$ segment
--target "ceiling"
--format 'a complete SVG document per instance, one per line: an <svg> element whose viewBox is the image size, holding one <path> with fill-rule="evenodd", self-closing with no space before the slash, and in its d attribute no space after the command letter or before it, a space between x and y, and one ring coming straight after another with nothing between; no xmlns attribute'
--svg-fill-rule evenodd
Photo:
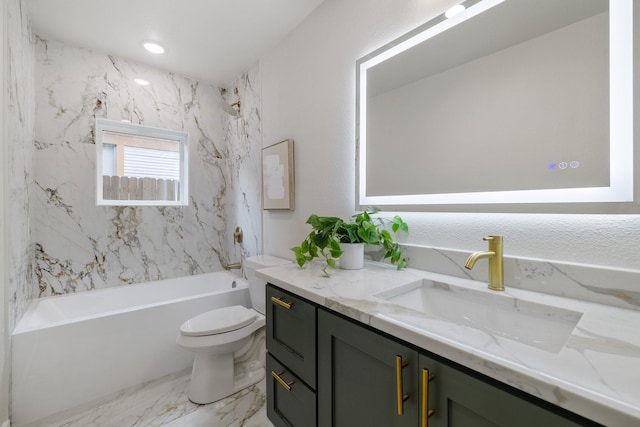
<svg viewBox="0 0 640 427"><path fill-rule="evenodd" d="M226 86L253 65L311 13L324 0L67 0L25 0L35 34L46 39L61 41L71 45L83 47L139 62L205 82ZM152 55L142 48L142 42L147 40L158 41L168 50L162 55Z"/></svg>

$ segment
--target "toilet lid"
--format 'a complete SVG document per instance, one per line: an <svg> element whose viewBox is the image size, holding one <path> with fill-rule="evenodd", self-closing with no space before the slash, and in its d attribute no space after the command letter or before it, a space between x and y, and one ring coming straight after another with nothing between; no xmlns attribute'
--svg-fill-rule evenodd
<svg viewBox="0 0 640 427"><path fill-rule="evenodd" d="M251 324L257 317L256 312L245 307L241 306L231 306L212 310L196 316L182 324L180 331L183 335L190 336L202 336L219 334L239 329Z"/></svg>

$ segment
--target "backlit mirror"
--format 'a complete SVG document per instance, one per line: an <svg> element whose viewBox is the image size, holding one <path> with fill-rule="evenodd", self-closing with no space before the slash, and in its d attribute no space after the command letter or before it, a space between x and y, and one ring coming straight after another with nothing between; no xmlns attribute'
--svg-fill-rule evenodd
<svg viewBox="0 0 640 427"><path fill-rule="evenodd" d="M188 149L188 133L102 119L96 119L96 135L97 205L188 205L187 167Z"/></svg>
<svg viewBox="0 0 640 427"><path fill-rule="evenodd" d="M449 18L443 15L358 61L358 202L360 206L463 205L486 204L614 202L633 202L633 0L471 0L462 3L467 9Z"/></svg>

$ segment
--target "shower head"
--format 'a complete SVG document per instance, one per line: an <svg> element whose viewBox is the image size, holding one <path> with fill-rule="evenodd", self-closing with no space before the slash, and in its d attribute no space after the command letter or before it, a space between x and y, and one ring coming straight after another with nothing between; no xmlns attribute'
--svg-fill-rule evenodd
<svg viewBox="0 0 640 427"><path fill-rule="evenodd" d="M220 101L220 105L225 112L226 113L234 117L239 117L240 115L240 101L238 101L232 104L228 104L225 100L221 99Z"/></svg>
<svg viewBox="0 0 640 427"><path fill-rule="evenodd" d="M240 117L240 107L241 105L239 100L233 104L229 104L225 99L224 96L227 92L226 88L223 87L219 89L220 91L220 96L218 100L221 108L229 115L235 117ZM236 95L238 95L239 90L235 87L233 93Z"/></svg>

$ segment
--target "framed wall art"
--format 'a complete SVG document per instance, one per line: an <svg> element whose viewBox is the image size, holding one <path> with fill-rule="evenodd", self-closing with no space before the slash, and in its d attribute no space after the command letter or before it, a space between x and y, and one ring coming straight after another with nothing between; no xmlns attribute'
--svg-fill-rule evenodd
<svg viewBox="0 0 640 427"><path fill-rule="evenodd" d="M287 139L267 147L262 150L262 170L263 192L263 210L294 210L294 161L293 140Z"/></svg>

